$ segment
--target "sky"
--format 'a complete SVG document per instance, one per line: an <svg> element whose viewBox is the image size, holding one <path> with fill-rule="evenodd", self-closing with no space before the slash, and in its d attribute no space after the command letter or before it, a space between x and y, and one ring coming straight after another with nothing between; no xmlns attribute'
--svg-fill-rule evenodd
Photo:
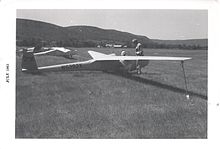
<svg viewBox="0 0 220 149"><path fill-rule="evenodd" d="M208 38L208 10L175 10L165 9L163 10L155 9L95 9L17 9L17 18L21 18L42 21L54 24L61 26L66 26L83 25L94 26L106 29L113 29L128 32L139 35L143 35L153 39L173 40L178 39L189 39Z"/></svg>

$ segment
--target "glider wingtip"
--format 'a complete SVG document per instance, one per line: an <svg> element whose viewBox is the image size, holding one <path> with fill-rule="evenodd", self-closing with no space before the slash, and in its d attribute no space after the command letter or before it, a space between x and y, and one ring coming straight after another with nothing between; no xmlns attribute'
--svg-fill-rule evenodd
<svg viewBox="0 0 220 149"><path fill-rule="evenodd" d="M184 61L192 59L191 57L186 57L181 61Z"/></svg>

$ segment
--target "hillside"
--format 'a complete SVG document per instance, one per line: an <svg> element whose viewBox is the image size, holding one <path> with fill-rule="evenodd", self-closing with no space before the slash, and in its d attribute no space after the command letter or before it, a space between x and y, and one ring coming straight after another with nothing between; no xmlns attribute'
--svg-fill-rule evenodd
<svg viewBox="0 0 220 149"><path fill-rule="evenodd" d="M68 31L62 27L48 23L37 21L21 19L17 19L16 22L16 39L19 40L26 40L34 38L36 39L49 40L64 40L68 39Z"/></svg>
<svg viewBox="0 0 220 149"><path fill-rule="evenodd" d="M145 48L164 48L173 49L177 48L182 49L207 49L208 39L203 39L181 40L165 40L149 39L148 37L144 36L137 35L126 32L119 31L110 29L102 29L97 27L89 26L73 26L63 27L48 23L44 22L24 19L16 19L16 42L17 46L35 46L36 44L43 43L44 45L57 46L81 47L96 47L99 45L104 47L107 44L116 44L125 45L128 47L132 46L131 40L135 38L139 40Z"/></svg>
<svg viewBox="0 0 220 149"><path fill-rule="evenodd" d="M39 41L40 40L46 42L46 43L51 42L55 42L59 44L67 44L70 46L77 46L77 44L85 44L85 42L88 44L98 44L103 43L103 44L107 43L124 44L129 44L133 38L135 38L145 44L149 43L152 41L150 39L144 36L140 36L125 32L123 32L115 30L108 30L90 26L77 26L63 27L55 25L48 23L38 21L22 19L17 19L16 22L16 37L17 41L22 42L26 41L32 44Z"/></svg>
<svg viewBox="0 0 220 149"><path fill-rule="evenodd" d="M69 26L71 27L66 27L70 32L71 33L71 37L73 37L77 35L78 39L83 40L91 40L104 41L118 43L127 43L131 42L132 39L136 38L140 41L144 43L152 42L150 40L150 39L144 36L140 36L125 32L123 32L115 30L108 30L95 27L89 26Z"/></svg>

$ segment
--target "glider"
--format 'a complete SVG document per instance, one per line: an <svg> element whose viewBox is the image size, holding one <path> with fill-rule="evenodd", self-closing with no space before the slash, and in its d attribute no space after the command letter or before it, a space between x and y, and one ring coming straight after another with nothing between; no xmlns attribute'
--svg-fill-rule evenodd
<svg viewBox="0 0 220 149"><path fill-rule="evenodd" d="M174 57L152 56L116 56L114 53L109 55L93 51L88 51L88 52L92 58L92 59L85 61L76 62L49 66L38 67L35 59L34 56L33 52L23 50L22 64L22 72L35 72L56 71L84 71L82 70L91 71L97 71L118 72L131 72L137 70L137 64L142 68L148 65L150 60L151 61L180 61L183 71L184 76L186 93L186 97L189 98L187 86L186 77L183 62L192 58L186 57Z"/></svg>

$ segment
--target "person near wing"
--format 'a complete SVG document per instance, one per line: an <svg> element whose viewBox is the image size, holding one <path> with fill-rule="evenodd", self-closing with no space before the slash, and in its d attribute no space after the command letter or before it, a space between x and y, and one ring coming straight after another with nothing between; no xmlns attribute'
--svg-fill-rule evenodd
<svg viewBox="0 0 220 149"><path fill-rule="evenodd" d="M133 39L132 42L135 46L135 50L136 56L144 56L141 43L139 43L137 39ZM140 74L141 74L141 67L139 63L138 64L138 60L137 59L136 65L137 73Z"/></svg>
<svg viewBox="0 0 220 149"><path fill-rule="evenodd" d="M136 56L143 56L142 44L140 42L139 43L137 39L133 39L132 42L135 46Z"/></svg>

